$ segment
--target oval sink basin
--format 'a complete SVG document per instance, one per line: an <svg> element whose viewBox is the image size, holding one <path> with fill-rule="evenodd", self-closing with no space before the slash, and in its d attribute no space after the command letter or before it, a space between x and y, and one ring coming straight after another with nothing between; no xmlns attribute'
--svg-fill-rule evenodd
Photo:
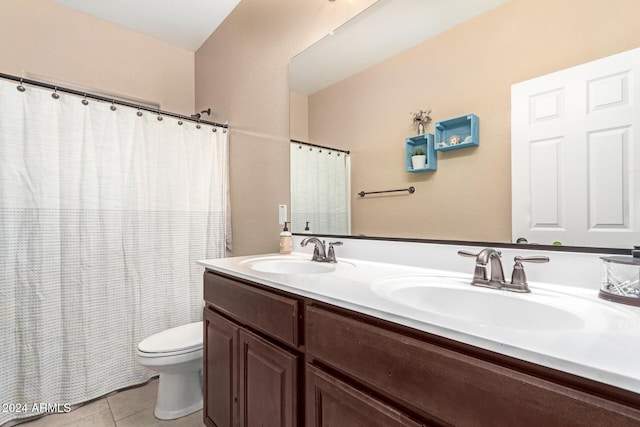
<svg viewBox="0 0 640 427"><path fill-rule="evenodd" d="M474 323L479 326L509 328L524 330L577 330L592 327L605 327L613 323L628 323L629 319L622 310L617 310L600 302L560 293L537 289L527 294L523 294L472 286L469 279L424 276L426 277L400 277L380 280L371 285L375 293L391 301L431 314Z"/></svg>
<svg viewBox="0 0 640 427"><path fill-rule="evenodd" d="M282 257L268 257L266 258L259 258L247 260L242 262L252 270L258 272L280 274L316 274L327 273L335 271L338 265L348 265L342 262L336 263L325 263L314 261L307 259L301 259Z"/></svg>

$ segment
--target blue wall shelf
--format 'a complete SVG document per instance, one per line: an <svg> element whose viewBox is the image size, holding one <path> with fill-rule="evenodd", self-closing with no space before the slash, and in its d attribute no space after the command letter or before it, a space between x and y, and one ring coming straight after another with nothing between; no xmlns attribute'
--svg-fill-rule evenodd
<svg viewBox="0 0 640 427"><path fill-rule="evenodd" d="M479 145L479 118L474 114L470 114L463 116L435 123L435 151L447 151L467 148Z"/></svg>
<svg viewBox="0 0 640 427"><path fill-rule="evenodd" d="M434 171L437 170L437 157L434 148L434 134L424 134L417 136L406 138L405 148L406 146L406 171L414 173L430 171ZM411 156L413 152L416 148L421 148L425 151L426 159L425 168L413 169L412 165Z"/></svg>

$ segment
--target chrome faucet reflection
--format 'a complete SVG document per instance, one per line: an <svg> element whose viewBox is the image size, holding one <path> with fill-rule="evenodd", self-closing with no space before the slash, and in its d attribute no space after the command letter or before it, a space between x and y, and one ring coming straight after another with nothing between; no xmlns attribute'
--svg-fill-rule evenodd
<svg viewBox="0 0 640 427"><path fill-rule="evenodd" d="M308 237L300 242L301 247L305 247L309 243L314 243L315 245L313 255L311 261L334 263L338 262L336 261L334 246L339 246L343 244L342 242L338 241L329 243L328 251L325 247L325 242L320 240L316 237Z"/></svg>
<svg viewBox="0 0 640 427"><path fill-rule="evenodd" d="M461 250L457 253L462 256L476 258L476 264L472 281L472 285L523 293L530 292L527 281L522 262L528 262L541 263L548 262L549 258L545 256L539 256L525 257L517 256L513 259L515 263L512 275L511 282L505 281L503 268L501 260L501 252L492 248L485 248L476 254L466 251Z"/></svg>

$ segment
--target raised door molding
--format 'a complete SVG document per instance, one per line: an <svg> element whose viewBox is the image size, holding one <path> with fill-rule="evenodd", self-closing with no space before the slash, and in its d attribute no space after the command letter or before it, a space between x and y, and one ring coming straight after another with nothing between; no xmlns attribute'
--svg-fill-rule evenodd
<svg viewBox="0 0 640 427"><path fill-rule="evenodd" d="M203 374L205 384L210 386L204 386L204 419L206 424L211 427L228 427L236 425L237 415L237 352L239 327L210 310L204 309L204 355Z"/></svg>
<svg viewBox="0 0 640 427"><path fill-rule="evenodd" d="M268 426L291 427L297 426L298 397L298 357L250 332L241 329L239 335L240 352L239 391L239 416L240 426Z"/></svg>
<svg viewBox="0 0 640 427"><path fill-rule="evenodd" d="M425 425L413 420L399 410L353 387L309 364L306 369L306 426L311 427L319 427L323 426L340 427L366 426L371 427L420 427Z"/></svg>
<svg viewBox="0 0 640 427"><path fill-rule="evenodd" d="M640 48L512 85L512 240L524 237L531 243L550 244L556 241L575 246L610 247L631 247L639 241L640 233L640 159Z"/></svg>

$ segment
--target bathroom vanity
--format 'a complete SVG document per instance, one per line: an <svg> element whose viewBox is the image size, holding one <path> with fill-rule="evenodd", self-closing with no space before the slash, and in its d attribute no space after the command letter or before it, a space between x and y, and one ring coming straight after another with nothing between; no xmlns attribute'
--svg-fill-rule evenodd
<svg viewBox="0 0 640 427"><path fill-rule="evenodd" d="M475 325L469 330L453 319L450 325L427 321L409 307L396 305L370 289L390 278L438 277L443 272L345 259L329 271L305 273L305 268L321 268L295 255L290 258L274 256L230 258L200 262L207 269L204 275L204 370L205 424L218 427L262 425L295 426L542 426L640 426L640 396L635 389L640 379L634 377L625 382L624 373L606 373L602 365L569 356L573 350L561 350L555 355L544 347L556 345L553 341L576 338L571 331L565 336L526 328L505 332L503 325ZM593 338L588 330L574 332L590 345L617 345L614 338ZM637 330L638 311L632 308L623 322ZM595 359L602 356L594 346ZM632 366L630 376L638 371ZM604 302L607 311L612 303Z"/></svg>

